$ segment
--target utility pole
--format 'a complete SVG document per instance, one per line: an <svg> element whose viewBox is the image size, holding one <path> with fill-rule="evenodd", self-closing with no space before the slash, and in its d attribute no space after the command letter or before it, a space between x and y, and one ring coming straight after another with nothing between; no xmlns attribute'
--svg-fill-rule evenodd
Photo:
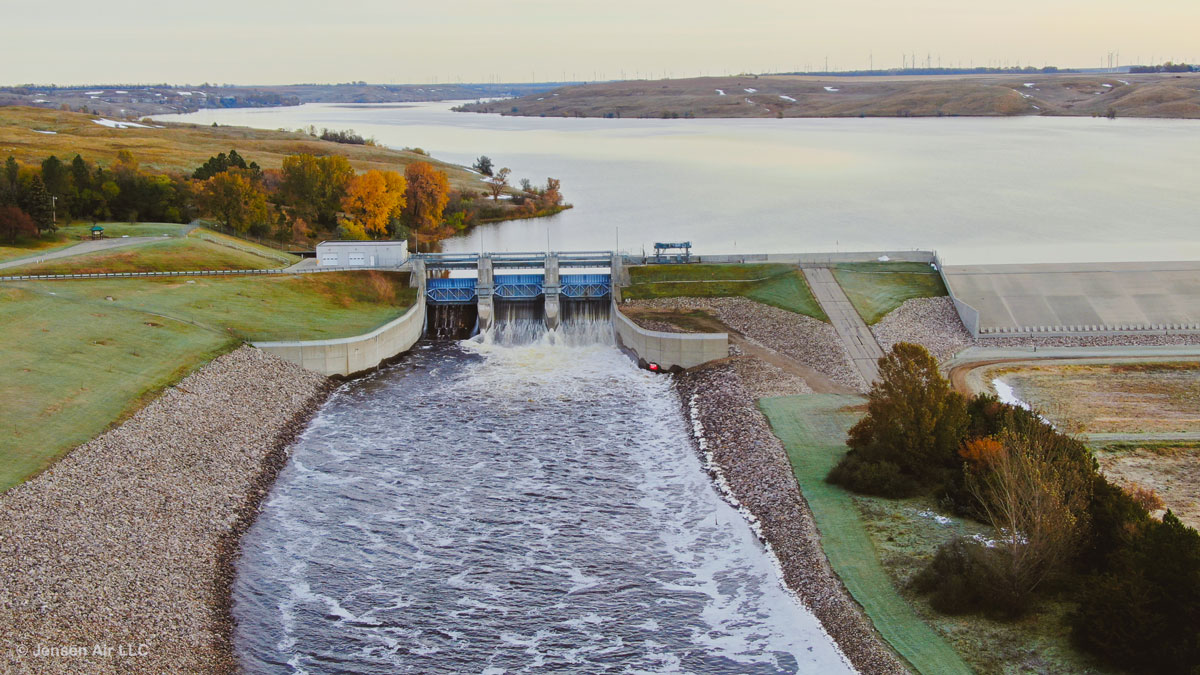
<svg viewBox="0 0 1200 675"><path fill-rule="evenodd" d="M51 195L52 205L52 222L57 226L56 212L56 208L57 196Z"/></svg>

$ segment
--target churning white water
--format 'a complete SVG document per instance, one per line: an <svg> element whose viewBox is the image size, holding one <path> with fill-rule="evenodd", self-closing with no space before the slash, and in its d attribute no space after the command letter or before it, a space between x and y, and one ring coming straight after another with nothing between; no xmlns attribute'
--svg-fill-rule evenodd
<svg viewBox="0 0 1200 675"><path fill-rule="evenodd" d="M850 668L814 618L781 587L773 564L740 515L718 497L689 442L688 429L668 378L641 371L612 344L609 322L576 320L556 332L505 336L505 329L461 343L427 343L401 362L340 389L301 438L254 527L245 535L235 588L236 648L248 672L440 673L445 672L562 672L827 673Z"/></svg>

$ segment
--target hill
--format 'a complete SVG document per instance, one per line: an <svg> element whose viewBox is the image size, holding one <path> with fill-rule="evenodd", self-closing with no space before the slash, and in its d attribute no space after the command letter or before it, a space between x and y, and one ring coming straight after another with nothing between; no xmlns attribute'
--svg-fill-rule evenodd
<svg viewBox="0 0 1200 675"><path fill-rule="evenodd" d="M430 162L447 174L453 187L479 192L487 188L478 175L460 166L438 161L416 152L392 149L380 146L342 144L321 140L303 133L254 129L228 126L218 127L189 124L148 122L133 123L87 114L37 108L0 106L0 156L12 155L25 163L39 163L51 153L68 162L77 152L89 161L111 166L120 150L130 150L145 168L160 172L189 174L211 157L233 149L266 169L280 167L285 156L293 154L342 155L360 172L372 169L403 171L405 166L416 161Z"/></svg>
<svg viewBox="0 0 1200 675"><path fill-rule="evenodd" d="M1057 74L824 77L802 76L762 76L710 77L672 80L611 82L570 86L513 99L467 104L458 110L523 116L697 118L847 117L972 116L1051 115L1180 118L1200 119L1200 73L1117 75Z"/></svg>

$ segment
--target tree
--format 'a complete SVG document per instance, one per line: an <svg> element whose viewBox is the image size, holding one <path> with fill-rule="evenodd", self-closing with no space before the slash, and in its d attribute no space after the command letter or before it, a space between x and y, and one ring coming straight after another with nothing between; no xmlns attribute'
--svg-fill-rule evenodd
<svg viewBox="0 0 1200 675"><path fill-rule="evenodd" d="M488 156L480 156L476 162L472 166L472 168L481 174L487 176L493 176L493 162Z"/></svg>
<svg viewBox="0 0 1200 675"><path fill-rule="evenodd" d="M294 208L303 219L309 222L322 224L330 228L336 225L338 212L348 184L356 175L347 158L339 156L317 157L305 154L285 156L281 170L282 178L280 192L285 201Z"/></svg>
<svg viewBox="0 0 1200 675"><path fill-rule="evenodd" d="M9 189L14 191L19 187L18 179L19 181L20 166L16 159L10 154L5 162L5 178L8 184Z"/></svg>
<svg viewBox="0 0 1200 675"><path fill-rule="evenodd" d="M851 449L828 476L828 480L857 491L892 497L906 496L945 481L959 468L958 448L967 430L968 420L965 401L938 372L936 361L922 346L899 342L890 352L879 360L880 376L868 395L868 412L849 432L847 444Z"/></svg>
<svg viewBox="0 0 1200 675"><path fill-rule="evenodd" d="M33 220L23 211L15 205L0 206L0 234L6 237L10 242L21 236L34 236L37 232L37 227Z"/></svg>
<svg viewBox="0 0 1200 675"><path fill-rule="evenodd" d="M963 453L974 461L966 469L966 486L981 506L987 520L1000 536L997 546L1001 554L993 557L996 567L989 576L994 593L1004 598L1004 604L1016 611L1024 609L1031 595L1046 579L1063 570L1076 553L1086 531L1091 492L1093 468L1089 452L1081 443L1063 435L1032 415L1013 418L998 437L998 448L979 441L968 446Z"/></svg>
<svg viewBox="0 0 1200 675"><path fill-rule="evenodd" d="M201 208L218 219L225 226L241 233L248 231L252 226L266 223L269 218L266 196L245 174L239 171L227 171L218 174L205 181L203 189L199 193Z"/></svg>
<svg viewBox="0 0 1200 675"><path fill-rule="evenodd" d="M1081 646L1132 672L1195 673L1200 660L1200 535L1168 511L1160 522L1151 518L1145 520L1136 528L1129 544L1117 553L1108 572L1091 576L1079 585L1079 607L1072 619L1074 640Z"/></svg>
<svg viewBox="0 0 1200 675"><path fill-rule="evenodd" d="M66 165L55 156L51 156L41 162L42 172L42 181L47 191L54 195L62 196L68 192L70 181L70 174Z"/></svg>
<svg viewBox="0 0 1200 675"><path fill-rule="evenodd" d="M346 190L346 195L342 201L342 207L369 237L387 236L389 225L395 215L401 212L406 202L405 197L406 183L404 177L395 172L371 170L352 179Z"/></svg>
<svg viewBox="0 0 1200 675"><path fill-rule="evenodd" d="M508 178L511 173L510 168L502 168L494 175L486 180L492 193L493 199L498 200L499 195L503 193L504 189L508 186Z"/></svg>
<svg viewBox="0 0 1200 675"><path fill-rule="evenodd" d="M54 209L51 196L47 191L40 176L34 176L30 182L29 186L24 195L24 209L33 221L39 235L44 231L57 229L54 220Z"/></svg>
<svg viewBox="0 0 1200 675"><path fill-rule="evenodd" d="M410 229L427 236L429 240L438 238L444 210L449 200L449 182L446 175L426 162L415 162L406 166L405 179L407 184L406 203L403 211L405 219Z"/></svg>
<svg viewBox="0 0 1200 675"><path fill-rule="evenodd" d="M542 197L542 201L545 207L556 207L561 205L562 197L560 189L561 183L560 179L547 178L547 185Z"/></svg>

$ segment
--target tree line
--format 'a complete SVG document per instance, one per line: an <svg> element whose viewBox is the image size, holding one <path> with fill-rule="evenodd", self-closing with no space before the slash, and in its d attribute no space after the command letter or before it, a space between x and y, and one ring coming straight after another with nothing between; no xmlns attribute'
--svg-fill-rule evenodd
<svg viewBox="0 0 1200 675"><path fill-rule="evenodd" d="M51 155L39 164L26 165L9 156L0 179L0 236L10 239L40 236L55 229L58 220L189 222L197 217L211 217L232 232L302 244L317 236L356 239L408 238L425 246L491 220L547 215L563 208L559 181L549 178L544 189L523 181L523 190L505 205L496 199L507 186L508 169L487 187L493 203L484 201L485 191L453 190L446 175L429 162L419 161L406 166L403 173L377 169L358 174L345 156L298 154L285 157L280 169L262 169L256 162L247 160L235 150L211 157L188 176L143 171L133 154L123 149L109 168L76 156L68 164Z"/></svg>
<svg viewBox="0 0 1200 675"><path fill-rule="evenodd" d="M1054 597L1074 604L1069 626L1075 645L1117 666L1143 672L1195 672L1200 665L1200 536L1168 510L1160 521L1149 514L1163 504L1151 490L1126 491L1106 480L1086 445L1062 433L1034 412L1002 403L994 396L982 395L968 399L952 390L923 346L901 343L880 360L880 378L869 394L867 414L848 432L848 452L826 479L855 492L892 498L932 494L948 510L993 526L995 541L955 538L941 546L930 564L910 581L914 590L929 595L933 609L948 614L979 613L1010 620L1025 616L1041 598Z"/></svg>

